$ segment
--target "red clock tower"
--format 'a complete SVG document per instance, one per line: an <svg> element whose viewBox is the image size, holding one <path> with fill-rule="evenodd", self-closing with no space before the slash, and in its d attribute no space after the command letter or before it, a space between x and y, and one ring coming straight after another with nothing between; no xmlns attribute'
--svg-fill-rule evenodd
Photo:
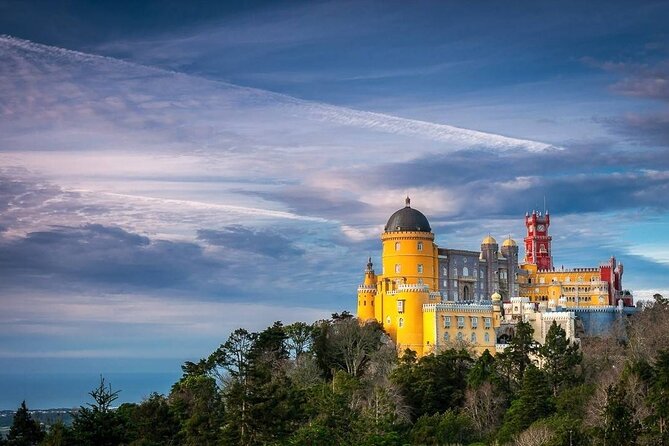
<svg viewBox="0 0 669 446"><path fill-rule="evenodd" d="M524 240L525 246L525 257L524 262L527 264L533 264L537 265L538 270L551 270L553 267L551 252L551 243L552 237L548 235L548 228L550 224L550 218L547 210L543 216L540 212L533 211L531 215L526 214L525 221L527 229L527 235Z"/></svg>

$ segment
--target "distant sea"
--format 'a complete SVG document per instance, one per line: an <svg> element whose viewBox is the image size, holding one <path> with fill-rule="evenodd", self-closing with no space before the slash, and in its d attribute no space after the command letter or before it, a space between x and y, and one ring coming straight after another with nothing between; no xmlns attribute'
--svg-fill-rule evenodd
<svg viewBox="0 0 669 446"><path fill-rule="evenodd" d="M76 372L32 373L28 371L21 372L0 372L0 410L15 410L24 399L29 409L74 408L92 402L89 392L100 384L100 374L92 372ZM120 390L119 397L114 405L117 406L125 402L140 402L153 392L168 394L172 385L180 378L181 372L177 369L172 372L112 372L104 374L105 382L111 384L113 391Z"/></svg>

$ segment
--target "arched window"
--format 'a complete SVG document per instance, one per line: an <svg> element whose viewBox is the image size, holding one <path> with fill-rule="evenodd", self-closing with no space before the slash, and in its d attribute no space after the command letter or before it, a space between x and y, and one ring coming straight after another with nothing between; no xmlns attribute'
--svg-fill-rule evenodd
<svg viewBox="0 0 669 446"><path fill-rule="evenodd" d="M398 322L398 326L401 328L402 326L403 328L404 320L403 318L399 318Z"/></svg>
<svg viewBox="0 0 669 446"><path fill-rule="evenodd" d="M463 276L467 276L469 275L469 271L467 267L464 267L463 270Z"/></svg>
<svg viewBox="0 0 669 446"><path fill-rule="evenodd" d="M396 242L395 245L395 251L400 251L401 246L400 242Z"/></svg>
<svg viewBox="0 0 669 446"><path fill-rule="evenodd" d="M448 333L444 333L444 337L443 335L444 341L449 342L450 340L450 334Z"/></svg>
<svg viewBox="0 0 669 446"><path fill-rule="evenodd" d="M458 332L457 335L457 339L458 341L462 341L463 339L463 334L462 332Z"/></svg>
<svg viewBox="0 0 669 446"><path fill-rule="evenodd" d="M472 332L471 335L471 341L472 343L476 343L477 341L477 337L475 332Z"/></svg>
<svg viewBox="0 0 669 446"><path fill-rule="evenodd" d="M490 336L488 332L484 333L484 339L485 343L489 343L490 341Z"/></svg>
<svg viewBox="0 0 669 446"><path fill-rule="evenodd" d="M423 249L423 243L422 241L418 241L417 244L417 249L418 251L422 251Z"/></svg>
<svg viewBox="0 0 669 446"><path fill-rule="evenodd" d="M400 264L395 264L395 273L399 273L401 272L401 268Z"/></svg>
<svg viewBox="0 0 669 446"><path fill-rule="evenodd" d="M469 300L469 287L465 285L463 288L463 299L465 300Z"/></svg>

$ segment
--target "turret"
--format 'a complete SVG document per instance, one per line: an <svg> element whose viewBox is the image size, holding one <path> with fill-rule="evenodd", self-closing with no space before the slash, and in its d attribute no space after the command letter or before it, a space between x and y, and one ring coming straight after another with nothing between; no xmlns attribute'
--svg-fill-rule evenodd
<svg viewBox="0 0 669 446"><path fill-rule="evenodd" d="M364 321L374 319L375 315L375 302L377 293L377 289L376 285L377 279L374 271L372 261L369 257L364 277L363 284L358 287L358 305L357 314L358 318Z"/></svg>
<svg viewBox="0 0 669 446"><path fill-rule="evenodd" d="M495 293L499 291L499 279L498 275L499 273L498 258L499 246L494 238L490 235L489 235L483 239L481 243L481 250L480 259L485 261L487 266L486 270L487 272L487 282L489 286L488 292Z"/></svg>
<svg viewBox="0 0 669 446"><path fill-rule="evenodd" d="M548 235L548 229L550 225L550 217L548 211L544 215L540 212L533 211L531 215L525 217L525 222L527 230L527 234L524 240L525 246L525 264L535 264L538 270L553 270L551 250L551 245L552 237Z"/></svg>

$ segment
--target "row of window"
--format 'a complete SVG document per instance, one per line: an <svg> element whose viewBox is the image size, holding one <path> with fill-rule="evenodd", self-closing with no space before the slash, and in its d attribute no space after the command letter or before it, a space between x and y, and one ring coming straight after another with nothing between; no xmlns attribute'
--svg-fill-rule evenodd
<svg viewBox="0 0 669 446"><path fill-rule="evenodd" d="M470 316L470 326L474 329L478 328L479 324L479 317L475 316ZM451 328L451 324L452 316L443 316L443 320L444 328ZM457 328L465 328L465 316L457 316ZM490 329L492 326L492 321L490 317L483 317L484 325L484 329Z"/></svg>
<svg viewBox="0 0 669 446"><path fill-rule="evenodd" d="M418 264L417 267L417 272L418 274L422 274L424 272L424 268L423 264ZM395 273L400 273L401 271L401 264L395 264Z"/></svg>
<svg viewBox="0 0 669 446"><path fill-rule="evenodd" d="M596 276L591 276L589 281L593 282L600 281L600 278ZM571 282L571 278L570 276L566 276L563 281L565 283L569 283ZM576 281L580 283L584 282L584 278L582 276L578 276L576 280ZM558 277L555 277L551 278L551 283L558 283L559 281ZM540 285L545 283L545 278L540 276L539 281Z"/></svg>
<svg viewBox="0 0 669 446"><path fill-rule="evenodd" d="M477 334L474 332L472 332L469 339L471 343L477 343ZM484 343L488 344L490 341L490 335L487 331L484 334ZM456 336L456 340L461 341L465 340L464 339L464 335L462 332L458 332ZM444 340L444 341L448 342L452 339L450 339L450 334L445 332L443 336Z"/></svg>
<svg viewBox="0 0 669 446"><path fill-rule="evenodd" d="M418 241L416 246L418 251L422 251L423 249L423 243L422 241ZM396 242L395 245L395 251L400 251L401 249L401 244L400 242Z"/></svg>

